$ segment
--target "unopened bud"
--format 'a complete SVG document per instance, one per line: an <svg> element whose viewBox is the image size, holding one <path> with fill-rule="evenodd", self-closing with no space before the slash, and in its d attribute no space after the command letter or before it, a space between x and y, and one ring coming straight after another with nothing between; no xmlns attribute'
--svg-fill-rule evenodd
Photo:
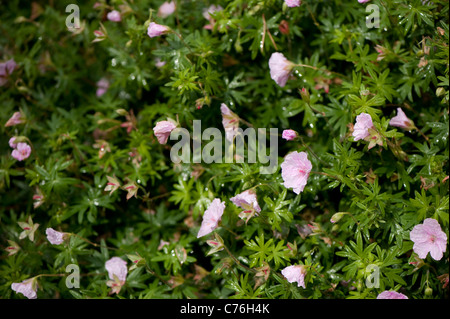
<svg viewBox="0 0 450 319"><path fill-rule="evenodd" d="M433 292L432 288L431 287L427 287L425 290L425 295L427 296L431 296Z"/></svg>
<svg viewBox="0 0 450 319"><path fill-rule="evenodd" d="M300 91L301 96L304 102L305 101L308 105L310 102L310 95L307 89L306 88L302 88Z"/></svg>
<svg viewBox="0 0 450 319"><path fill-rule="evenodd" d="M445 93L445 89L442 87L438 87L440 88L437 88L436 92L436 96L437 96L439 97L444 95Z"/></svg>
<svg viewBox="0 0 450 319"><path fill-rule="evenodd" d="M333 223L335 223L339 221L343 216L347 214L346 212L339 212L337 213L336 213L330 218L330 222Z"/></svg>

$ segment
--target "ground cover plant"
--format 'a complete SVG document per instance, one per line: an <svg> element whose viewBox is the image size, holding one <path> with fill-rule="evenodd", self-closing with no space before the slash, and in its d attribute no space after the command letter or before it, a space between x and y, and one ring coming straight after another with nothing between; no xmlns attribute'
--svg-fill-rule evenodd
<svg viewBox="0 0 450 319"><path fill-rule="evenodd" d="M250 0L197 1L177 0L24 1L12 0L0 2L0 298L109 298L144 299L151 298L382 299L448 299L449 169L449 95L448 0L401 0Z"/></svg>

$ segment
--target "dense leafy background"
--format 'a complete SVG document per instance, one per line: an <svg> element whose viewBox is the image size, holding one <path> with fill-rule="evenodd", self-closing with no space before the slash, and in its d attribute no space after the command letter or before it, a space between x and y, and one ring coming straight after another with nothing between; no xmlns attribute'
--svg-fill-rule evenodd
<svg viewBox="0 0 450 319"><path fill-rule="evenodd" d="M394 289L412 298L448 298L448 287L442 279L448 278L448 248L440 262L427 257L422 265L416 262L408 232L429 216L438 220L447 237L449 228L448 145L448 1L375 0L361 5L356 0L304 1L299 8L283 8L283 0L177 1L177 12L163 20L155 14L163 1L98 1L103 5L93 9L94 1L32 1L4 0L0 2L0 61L12 58L19 64L6 85L0 87L0 245L6 249L9 239L18 243L21 249L11 257L3 250L0 261L0 297L5 298L24 298L11 290L11 283L42 274L64 274L67 264L79 264L82 276L80 289L66 289L64 277L39 277L38 298L334 298L375 298L381 291ZM284 188L279 169L274 175L259 175L259 164L172 164L169 155L171 142L160 146L151 130L157 122L170 117L192 132L192 120L202 119L202 127L222 128L220 104L225 103L239 116L258 128L295 129L302 138L294 143L279 139L279 165L289 151L307 151L314 168L303 193L297 195ZM211 236L196 239L203 213L213 198L221 198L227 205L218 233L228 249L207 256ZM109 295L105 261L116 255L133 265L127 256L140 254L146 262L130 272L120 295ZM364 142L352 142L350 125L361 112L369 113L390 142L369 150ZM295 67L294 77L282 89L270 77L268 61L273 52L282 52L290 61L315 67ZM245 224L238 216L241 210L228 199L254 186L263 212ZM280 273L283 267L295 264L309 265L305 290L287 282ZM19 162L12 158L8 141L11 136L26 136L34 147L29 159ZM116 176L123 184L133 182L140 186L136 197L126 200L127 191L105 192L107 176ZM400 106L421 131L408 132L387 125ZM65 26L67 4L76 3L80 8L82 27L72 33ZM76 234L67 244L55 246L46 241L46 227ZM184 39L172 34L154 38L147 37L148 19L171 27ZM19 222L31 217L39 224L34 241L19 238ZM366 28L366 5L375 3L381 10L380 28ZM213 31L202 28L209 23L201 12L214 2L225 9L213 15L216 21ZM379 289L365 286L370 263L380 266L381 278ZM26 116L27 122L10 128L3 125L19 108ZM96 82L105 77L111 83L106 95L96 97ZM114 8L122 12L122 22L107 21L105 14ZM104 41L92 43L102 24L108 33ZM262 265L271 268L267 281L255 274ZM305 87L312 97L309 106L301 97L298 90ZM334 225L329 220L335 212L350 212ZM33 194L43 194L43 204L33 208ZM384 59L378 60L377 44L385 49ZM156 68L157 57L167 64ZM161 239L170 243L159 250Z"/></svg>

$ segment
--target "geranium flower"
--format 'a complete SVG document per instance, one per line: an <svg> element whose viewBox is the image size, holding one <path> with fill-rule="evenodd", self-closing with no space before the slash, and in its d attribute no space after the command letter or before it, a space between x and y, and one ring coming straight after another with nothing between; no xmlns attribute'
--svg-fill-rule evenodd
<svg viewBox="0 0 450 319"><path fill-rule="evenodd" d="M228 139L231 143L232 142L237 133L237 131L239 127L239 116L234 113L230 110L226 104L222 103L221 105L222 123L224 127L226 135L227 141Z"/></svg>
<svg viewBox="0 0 450 319"><path fill-rule="evenodd" d="M11 285L11 289L17 293L21 293L26 297L29 299L36 299L37 297L37 282L36 277L33 277L33 278L25 280L20 283L12 283Z"/></svg>
<svg viewBox="0 0 450 319"><path fill-rule="evenodd" d="M107 283L108 287L112 287L111 294L120 292L122 286L125 284L128 271L126 261L125 261L118 257L113 257L105 263L105 267L108 273L110 279Z"/></svg>
<svg viewBox="0 0 450 319"><path fill-rule="evenodd" d="M7 81L7 77L13 72L17 65L13 58L3 63L0 63L0 86L3 86Z"/></svg>
<svg viewBox="0 0 450 319"><path fill-rule="evenodd" d="M247 221L256 214L261 212L261 209L258 203L256 194L254 190L250 189L243 192L229 199L235 204L235 205L244 209L238 216L242 218L246 218Z"/></svg>
<svg viewBox="0 0 450 319"><path fill-rule="evenodd" d="M293 188L293 191L297 194L303 191L310 173L312 166L311 162L307 159L307 153L303 152L292 152L286 156L284 161L281 165L282 175L284 182L284 186L287 188Z"/></svg>
<svg viewBox="0 0 450 319"><path fill-rule="evenodd" d="M6 122L5 127L13 126L24 123L25 121L23 117L22 116L21 112L15 112L10 119Z"/></svg>
<svg viewBox="0 0 450 319"><path fill-rule="evenodd" d="M428 218L424 220L423 224L416 225L410 233L410 238L414 243L413 248L414 252L418 254L419 258L424 259L427 255L429 251L431 256L435 260L439 260L443 258L443 254L446 250L447 242L447 237L446 233L442 231L441 227L437 220L432 218Z"/></svg>
<svg viewBox="0 0 450 319"><path fill-rule="evenodd" d="M377 299L407 299L409 298L405 295L404 294L393 291L389 291L388 290L384 291L377 296Z"/></svg>
<svg viewBox="0 0 450 319"><path fill-rule="evenodd" d="M358 0L359 3L365 3L371 1L369 0Z"/></svg>
<svg viewBox="0 0 450 319"><path fill-rule="evenodd" d="M269 65L271 78L281 87L285 86L288 79L295 64L285 58L284 54L277 52L273 52L269 60Z"/></svg>
<svg viewBox="0 0 450 319"><path fill-rule="evenodd" d="M105 94L109 87L109 81L105 78L101 78L96 84L97 87L96 94L97 97L100 97Z"/></svg>
<svg viewBox="0 0 450 319"><path fill-rule="evenodd" d="M354 138L354 142L359 140L364 139L370 135L369 130L369 129L373 128L373 124L372 119L370 115L366 113L360 113L356 118L356 123L352 134Z"/></svg>
<svg viewBox="0 0 450 319"><path fill-rule="evenodd" d="M17 160L20 161L27 159L30 156L31 152L31 147L26 143L18 143L16 148L13 150L11 155Z"/></svg>
<svg viewBox="0 0 450 319"><path fill-rule="evenodd" d="M285 0L286 5L289 7L297 7L301 5L301 1L299 0Z"/></svg>
<svg viewBox="0 0 450 319"><path fill-rule="evenodd" d="M9 141L9 146L14 149L18 146L16 145L18 144L14 143L16 139L16 137L11 137Z"/></svg>
<svg viewBox="0 0 450 319"><path fill-rule="evenodd" d="M216 229L225 209L225 203L220 200L219 198L215 198L204 213L202 223L198 233L197 238L202 237L210 233Z"/></svg>
<svg viewBox="0 0 450 319"><path fill-rule="evenodd" d="M114 22L120 22L121 20L121 15L119 11L115 10L112 11L107 14L107 19Z"/></svg>
<svg viewBox="0 0 450 319"><path fill-rule="evenodd" d="M287 140L289 141L294 140L297 136L297 132L293 130L289 129L285 130L283 130L282 134L282 138Z"/></svg>
<svg viewBox="0 0 450 319"><path fill-rule="evenodd" d="M305 267L302 265L293 265L285 268L281 271L282 275L286 278L288 282L293 283L293 282L297 282L299 288L300 287L306 288L304 280L307 272L306 271Z"/></svg>
<svg viewBox="0 0 450 319"><path fill-rule="evenodd" d="M168 26L162 25L157 24L153 22L151 22L148 27L147 32L148 36L152 38L154 37L163 35L171 31L171 30Z"/></svg>
<svg viewBox="0 0 450 319"><path fill-rule="evenodd" d="M53 245L59 245L63 243L67 235L66 234L66 233L56 231L52 228L47 228L46 231L47 238L49 242Z"/></svg>
<svg viewBox="0 0 450 319"><path fill-rule="evenodd" d="M169 121L159 121L161 122L157 122L156 126L153 129L154 133L157 138L159 143L162 144L166 144L169 137L171 133L176 127L176 126L173 122Z"/></svg>
<svg viewBox="0 0 450 319"><path fill-rule="evenodd" d="M175 2L174 1L168 2L166 1L159 7L158 12L158 16L162 18L165 18L169 16L175 12L176 6Z"/></svg>
<svg viewBox="0 0 450 319"><path fill-rule="evenodd" d="M391 126L398 127L408 130L411 130L415 128L414 122L408 118L401 108L397 108L397 115L391 119L389 123Z"/></svg>

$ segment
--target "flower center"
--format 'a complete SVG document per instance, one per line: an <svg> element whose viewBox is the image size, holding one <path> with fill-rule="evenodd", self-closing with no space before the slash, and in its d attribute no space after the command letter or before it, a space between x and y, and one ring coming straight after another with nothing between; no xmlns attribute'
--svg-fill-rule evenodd
<svg viewBox="0 0 450 319"><path fill-rule="evenodd" d="M430 239L431 243L434 243L436 240L436 236L432 235L431 234Z"/></svg>

